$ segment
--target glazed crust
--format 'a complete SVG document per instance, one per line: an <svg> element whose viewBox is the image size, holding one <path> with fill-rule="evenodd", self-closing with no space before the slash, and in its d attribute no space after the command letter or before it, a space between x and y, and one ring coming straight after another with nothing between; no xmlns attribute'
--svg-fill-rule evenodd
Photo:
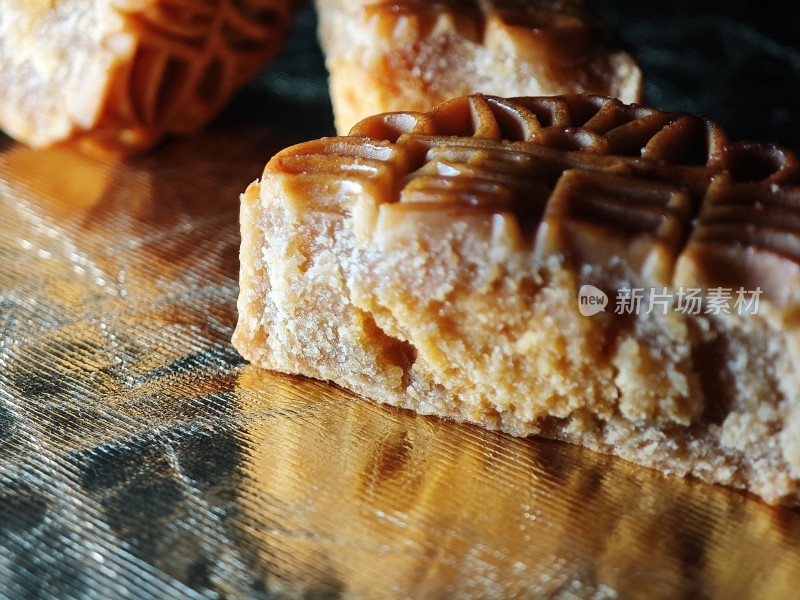
<svg viewBox="0 0 800 600"><path fill-rule="evenodd" d="M326 55L337 132L343 135L360 119L382 112L405 110L424 111L451 98L477 92L502 96L533 96L585 91L617 97L628 103L640 100L641 74L633 58L620 47L613 33L584 9L582 1L523 0L453 1L431 3L412 0L353 1L315 0L319 15L319 37Z"/></svg>
<svg viewBox="0 0 800 600"><path fill-rule="evenodd" d="M734 143L708 118L624 105L610 98L580 95L552 98L461 97L428 113L397 113L369 118L355 127L351 137L328 138L291 147L275 156L242 198L241 294L234 345L250 361L267 368L330 380L377 401L520 435L538 434L571 442L667 472L750 490L771 502L797 502L800 497L800 395L797 312L800 204L797 159L785 149L765 144ZM593 284L612 298L624 287L650 289L646 296L692 286L709 292L723 285L763 290L759 311L742 315L733 310L684 312L672 309L618 313L610 308L591 317L578 312L578 289Z"/></svg>
<svg viewBox="0 0 800 600"><path fill-rule="evenodd" d="M215 0L207 3L190 0L114 0L110 2L67 0L50 1L0 0L0 127L12 137L37 147L66 143L103 154L126 155L149 147L168 134L182 134L196 131L215 115L240 85L254 75L278 51L287 32L294 0Z"/></svg>

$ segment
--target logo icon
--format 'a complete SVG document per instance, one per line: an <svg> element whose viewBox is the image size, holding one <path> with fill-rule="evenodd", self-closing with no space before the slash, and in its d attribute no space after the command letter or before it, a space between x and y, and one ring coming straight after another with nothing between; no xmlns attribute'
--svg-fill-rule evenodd
<svg viewBox="0 0 800 600"><path fill-rule="evenodd" d="M582 315L587 317L595 315L600 312L604 312L608 302L608 297L603 291L596 287L591 285L583 285L579 291L578 298L579 310Z"/></svg>

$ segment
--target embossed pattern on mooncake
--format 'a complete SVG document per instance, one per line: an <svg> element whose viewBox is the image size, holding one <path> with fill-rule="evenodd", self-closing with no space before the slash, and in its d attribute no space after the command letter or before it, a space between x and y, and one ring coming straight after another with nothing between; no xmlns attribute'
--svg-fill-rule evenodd
<svg viewBox="0 0 800 600"><path fill-rule="evenodd" d="M581 0L480 0L424 2L419 0L315 0L320 19L320 40L326 56L337 133L343 135L362 118L391 111L427 110L450 99L475 93L506 97L554 95L585 92L616 97L630 103L640 100L642 75L633 57L627 53L610 27L592 15Z"/></svg>
<svg viewBox="0 0 800 600"><path fill-rule="evenodd" d="M584 265L622 262L654 285L701 283L709 287L733 283L762 287L778 304L796 296L782 288L784 276L800 277L800 188L796 187L800 166L791 151L769 144L730 142L717 124L705 117L627 105L615 99L584 94L555 97L505 99L479 95L454 99L428 112L388 113L363 120L354 127L349 138L334 138L293 147L277 155L267 170L312 173L331 181L384 179L371 198L383 214L382 227L414 215L428 219L433 211L455 220L469 214L501 215L506 225L515 222L517 249L534 248L539 257L561 253Z"/></svg>
<svg viewBox="0 0 800 600"><path fill-rule="evenodd" d="M191 133L209 122L244 82L256 75L268 59L276 55L287 35L296 0L112 0L108 2L23 3L0 0L0 10L4 18L0 23L0 125L10 136L36 147L75 142L79 147L102 154L125 155L147 148L166 135Z"/></svg>

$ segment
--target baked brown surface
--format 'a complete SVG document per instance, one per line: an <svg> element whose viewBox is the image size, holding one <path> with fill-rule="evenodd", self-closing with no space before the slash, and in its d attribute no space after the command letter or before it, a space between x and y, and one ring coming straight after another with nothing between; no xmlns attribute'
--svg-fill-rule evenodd
<svg viewBox="0 0 800 600"><path fill-rule="evenodd" d="M385 111L424 110L455 97L476 92L501 96L535 96L587 91L617 97L629 103L640 100L641 74L633 58L621 49L614 33L585 10L582 0L559 2L551 0L514 0L422 2L415 0L315 0L319 16L319 37L326 56L337 131L343 135L360 119Z"/></svg>
<svg viewBox="0 0 800 600"><path fill-rule="evenodd" d="M351 137L325 138L286 149L269 161L262 180L243 194L239 320L233 343L248 360L267 368L330 380L378 401L521 435L538 434L572 442L668 472L747 489L772 502L797 502L800 476L800 419L796 279L800 263L797 237L800 196L797 159L787 150L764 144L731 142L713 121L699 116L662 112L596 96L503 99L480 96L455 99L428 113L378 115L355 126ZM614 311L613 298L625 289L644 288L643 307L657 294L696 288L703 290L702 310ZM607 311L587 317L579 313L578 293L583 285L593 285L612 299ZM738 288L762 292L757 310L742 313L733 302ZM724 286L734 288L724 310L712 310L714 291Z"/></svg>
<svg viewBox="0 0 800 600"><path fill-rule="evenodd" d="M13 137L36 147L69 142L97 152L125 155L150 146L166 134L182 134L197 130L216 114L237 88L254 74L279 50L289 25L294 0L213 0L204 3L187 0L115 0L111 2L68 0L0 0L0 128Z"/></svg>

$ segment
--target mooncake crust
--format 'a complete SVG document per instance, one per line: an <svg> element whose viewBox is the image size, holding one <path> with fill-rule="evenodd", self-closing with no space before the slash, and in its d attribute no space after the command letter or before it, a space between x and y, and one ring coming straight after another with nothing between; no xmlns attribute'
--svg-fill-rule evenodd
<svg viewBox="0 0 800 600"><path fill-rule="evenodd" d="M99 154L124 156L150 147L166 135L192 133L205 125L226 103L239 86L256 74L280 48L288 31L294 0L214 0L210 2L183 0L42 1L0 0L0 128L11 136L32 146L71 145Z"/></svg>
<svg viewBox="0 0 800 600"><path fill-rule="evenodd" d="M621 47L616 33L586 10L582 1L525 0L449 1L432 3L415 0L390 0L368 1L316 0L319 22L319 36L326 58L337 133L344 135L360 119L382 112L405 110L425 111L452 98L477 92L502 96L531 96L589 92L617 97L629 103L641 99L641 73L633 57Z"/></svg>
<svg viewBox="0 0 800 600"><path fill-rule="evenodd" d="M378 115L356 124L350 136L317 140L288 148L271 159L262 176L242 197L241 294L234 344L246 359L267 368L329 380L376 401L520 435L541 435L574 443L656 469L748 490L773 503L800 500L800 355L798 351L798 274L800 270L800 167L791 151L769 144L730 141L717 124L702 116L664 112L593 95L506 99L477 95L453 100L428 111ZM579 310L579 294L587 285L611 298L605 310L589 316ZM702 291L701 311L681 311L675 302L684 290ZM641 310L618 310L622 291L642 289ZM754 312L737 310L737 291L757 292L760 303Z"/></svg>

